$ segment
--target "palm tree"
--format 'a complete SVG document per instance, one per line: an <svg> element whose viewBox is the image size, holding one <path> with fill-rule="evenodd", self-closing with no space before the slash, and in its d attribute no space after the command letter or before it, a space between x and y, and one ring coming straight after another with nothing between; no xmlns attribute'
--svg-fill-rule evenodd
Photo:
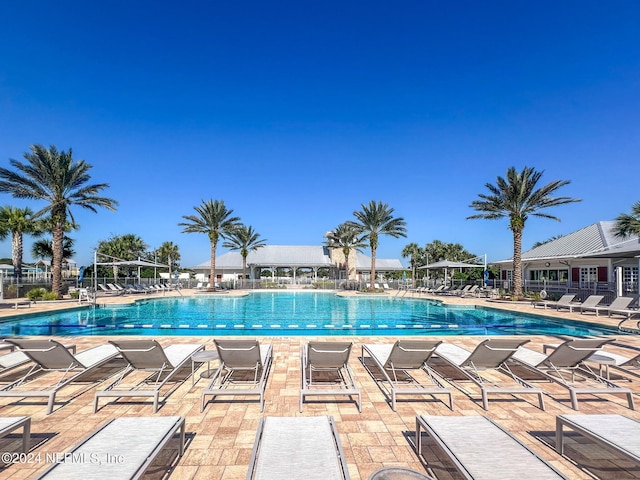
<svg viewBox="0 0 640 480"><path fill-rule="evenodd" d="M41 145L32 145L29 152L23 154L26 164L11 158L10 163L18 172L0 167L0 192L10 193L17 198L25 198L45 201L49 203L33 216L40 217L50 213L53 223L52 291L60 295L62 283L63 241L65 224L70 220L75 227L75 221L71 210L71 206L78 206L97 213L96 207L103 207L114 211L118 202L109 198L98 196L98 193L108 187L107 183L86 185L91 180L88 171L93 167L83 160L73 161L71 149L59 152L53 145L48 149Z"/></svg>
<svg viewBox="0 0 640 480"><path fill-rule="evenodd" d="M23 245L23 238L24 234L40 235L41 231L39 222L34 219L33 211L29 207L23 208L6 206L0 208L0 240L4 240L10 233L12 237L12 262L17 282L20 283L22 275Z"/></svg>
<svg viewBox="0 0 640 480"><path fill-rule="evenodd" d="M410 257L410 262L412 274L412 279L415 283L416 279L416 269L419 258L425 253L416 243L412 242L404 247L401 252L402 258Z"/></svg>
<svg viewBox="0 0 640 480"><path fill-rule="evenodd" d="M627 237L631 235L640 235L640 201L638 201L632 205L632 214L620 214L616 219L616 223L614 230L615 235L619 237Z"/></svg>
<svg viewBox="0 0 640 480"><path fill-rule="evenodd" d="M51 260L53 257L53 248L51 240L41 239L36 241L32 244L31 253L34 258L47 259ZM65 236L63 240L63 257L66 259L73 257L76 253L74 249L74 239Z"/></svg>
<svg viewBox="0 0 640 480"><path fill-rule="evenodd" d="M184 227L183 233L204 233L208 235L210 242L210 256L211 260L210 271L210 281L213 286L216 282L215 269L215 264L217 244L220 238L226 239L231 235L240 224L240 218L231 216L233 211L225 206L224 201L214 200L207 200L209 201L202 200L201 205L194 207L197 215L182 216L188 222L182 222L177 225Z"/></svg>
<svg viewBox="0 0 640 480"><path fill-rule="evenodd" d="M364 235L364 239L368 240L371 251L371 283L375 281L375 271L376 253L379 243L379 235L388 235L395 238L402 237L406 237L406 221L401 217L393 217L394 208L390 208L388 204L374 201L370 201L368 205L362 204L362 210L353 213L357 221L348 223L354 226L359 233Z"/></svg>
<svg viewBox="0 0 640 480"><path fill-rule="evenodd" d="M571 182L566 180L556 180L536 190L537 185L544 172L539 172L530 167L524 167L522 172L517 172L515 167L510 167L507 172L506 179L498 176L496 185L485 184L490 194L479 194L480 200L476 200L471 203L470 207L482 213L467 217L467 219L496 219L509 218L509 228L513 234L513 295L517 298L522 297L522 268L521 264L522 242L522 235L526 221L530 215L559 221L559 218L540 211L547 208L580 201L582 200L568 197L550 197L559 189Z"/></svg>
<svg viewBox="0 0 640 480"><path fill-rule="evenodd" d="M173 268L179 268L179 261L181 257L178 245L177 245L170 241L168 241L161 244L157 251L159 258L159 262L166 262L169 267L169 278L171 282Z"/></svg>
<svg viewBox="0 0 640 480"><path fill-rule="evenodd" d="M341 248L345 259L345 277L347 281L351 279L351 271L349 263L350 252L354 249L358 251L366 246L365 240L353 223L346 222L339 225L335 230L327 232L325 236L328 246L336 248Z"/></svg>
<svg viewBox="0 0 640 480"><path fill-rule="evenodd" d="M240 225L230 234L227 241L223 243L223 247L239 251L243 259L243 279L246 279L246 266L247 258L249 253L265 246L267 239L260 239L260 234L255 231L252 226Z"/></svg>

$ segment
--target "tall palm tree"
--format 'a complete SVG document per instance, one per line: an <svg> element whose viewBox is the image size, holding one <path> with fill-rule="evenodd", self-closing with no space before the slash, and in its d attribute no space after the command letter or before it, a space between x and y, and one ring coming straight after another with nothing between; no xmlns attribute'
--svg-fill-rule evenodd
<svg viewBox="0 0 640 480"><path fill-rule="evenodd" d="M631 214L620 214L616 219L616 223L614 230L615 235L619 237L627 237L631 235L640 235L640 201L633 204Z"/></svg>
<svg viewBox="0 0 640 480"><path fill-rule="evenodd" d="M366 246L365 239L353 223L346 222L339 225L335 230L327 232L326 237L328 246L336 248L341 248L345 259L345 277L347 281L351 279L351 270L349 260L351 250L359 251Z"/></svg>
<svg viewBox="0 0 640 480"><path fill-rule="evenodd" d="M538 183L544 172L536 170L530 167L524 167L522 172L517 172L514 166L507 170L506 180L498 175L496 185L489 184L485 185L491 194L479 194L480 200L476 200L471 203L470 207L482 213L467 217L467 219L496 219L509 218L509 228L513 234L513 295L517 298L522 297L522 267L521 263L522 245L522 236L525 224L529 216L541 217L561 221L558 217L540 211L547 208L580 201L582 200L568 197L551 197L557 190L571 182L566 180L555 180L540 188L536 188Z"/></svg>
<svg viewBox="0 0 640 480"><path fill-rule="evenodd" d="M211 260L210 269L210 281L213 286L216 282L215 269L215 264L217 244L221 238L225 239L229 237L240 224L240 218L232 216L233 210L226 208L224 201L214 200L206 200L202 200L201 205L194 207L198 215L188 215L182 217L188 222L182 222L177 225L184 227L183 233L204 233L209 237L210 243L210 256Z"/></svg>
<svg viewBox="0 0 640 480"><path fill-rule="evenodd" d="M382 202L370 201L367 205L361 204L362 210L353 213L356 218L356 222L347 222L353 225L360 234L363 234L365 239L368 240L371 251L371 282L375 282L376 274L375 264L376 262L376 253L379 243L379 235L387 235L395 238L406 237L406 221L401 217L393 217L394 209L387 204Z"/></svg>
<svg viewBox="0 0 640 480"><path fill-rule="evenodd" d="M37 235L41 234L40 223L34 219L33 211L29 207L23 208L7 206L0 208L0 240L4 240L10 233L12 237L12 262L16 278L20 284L22 276L23 250L23 236L26 234Z"/></svg>
<svg viewBox="0 0 640 480"><path fill-rule="evenodd" d="M179 261L181 257L179 250L179 246L170 241L166 241L168 242L163 242L157 251L159 258L159 262L165 262L169 267L169 276L170 282L172 277L172 272L174 268L179 268Z"/></svg>
<svg viewBox="0 0 640 480"><path fill-rule="evenodd" d="M255 231L252 226L240 225L229 235L228 240L223 243L223 247L239 251L243 259L243 279L246 279L246 274L247 258L249 253L265 246L267 239L260 239L260 234Z"/></svg>
<svg viewBox="0 0 640 480"><path fill-rule="evenodd" d="M419 258L424 255L425 252L414 242L412 242L405 246L401 252L401 256L404 258L408 257L410 258L410 262L412 274L412 279L415 283L416 279L416 269Z"/></svg>
<svg viewBox="0 0 640 480"><path fill-rule="evenodd" d="M71 149L59 152L53 145L48 149L41 145L32 145L29 152L23 154L26 164L12 158L9 163L18 171L13 171L6 168L0 168L0 192L10 193L17 198L26 198L45 201L49 204L34 214L37 218L49 213L53 222L53 228L52 291L60 295L62 284L63 242L65 225L69 220L75 227L75 221L71 210L71 206L78 206L97 213L97 207L103 207L112 210L116 210L117 202L109 198L98 196L98 193L107 188L109 184L87 184L91 178L88 172L92 167L82 159L74 162Z"/></svg>

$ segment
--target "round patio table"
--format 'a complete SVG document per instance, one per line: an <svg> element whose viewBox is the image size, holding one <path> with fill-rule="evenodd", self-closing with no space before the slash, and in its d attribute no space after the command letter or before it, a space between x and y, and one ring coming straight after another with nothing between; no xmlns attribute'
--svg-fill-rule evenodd
<svg viewBox="0 0 640 480"><path fill-rule="evenodd" d="M192 366L192 387L195 383L195 363L202 363L207 362L207 370L200 374L200 378L210 378L215 370L210 369L210 362L212 361L219 360L219 358L217 350L202 350L195 353L191 356Z"/></svg>
<svg viewBox="0 0 640 480"><path fill-rule="evenodd" d="M432 477L424 474L404 467L385 467L375 471L370 475L368 480L436 480Z"/></svg>

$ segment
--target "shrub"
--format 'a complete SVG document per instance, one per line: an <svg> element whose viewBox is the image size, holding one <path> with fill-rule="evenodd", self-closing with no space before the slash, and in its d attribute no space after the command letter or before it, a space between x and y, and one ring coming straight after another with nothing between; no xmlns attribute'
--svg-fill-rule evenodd
<svg viewBox="0 0 640 480"><path fill-rule="evenodd" d="M46 291L43 296L43 300L50 301L54 300L58 300L58 294L54 292L50 292Z"/></svg>
<svg viewBox="0 0 640 480"><path fill-rule="evenodd" d="M42 300L44 297L48 292L43 288L33 288L26 293L26 297L30 300L34 302L38 300Z"/></svg>

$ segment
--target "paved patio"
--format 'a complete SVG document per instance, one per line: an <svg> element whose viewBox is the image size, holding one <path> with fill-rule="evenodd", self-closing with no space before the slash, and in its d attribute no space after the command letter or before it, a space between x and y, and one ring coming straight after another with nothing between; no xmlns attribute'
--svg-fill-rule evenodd
<svg viewBox="0 0 640 480"><path fill-rule="evenodd" d="M331 415L335 418L352 479L366 480L373 471L384 466L398 465L426 472L425 466L416 455L413 444L416 415L487 415L572 479L603 478L607 479L640 478L640 467L579 437L570 436L564 449L571 460L560 456L554 451L555 416L572 412L567 390L546 382L539 384L551 396L545 396L546 412L538 409L535 395L490 397L488 412L483 410L479 397L471 398L454 388L455 411L450 410L441 398L428 397L399 401L397 412L393 412L384 394L359 361L362 343L393 343L396 337L333 337L355 342L350 364L362 393L362 413L358 413L356 405L344 397L330 398L315 397L304 405L303 414L297 410L300 384L300 348L311 337L259 337L260 341L273 343L274 359L267 387L265 410L261 414L256 397L230 399L225 397L207 404L203 413L199 411L200 394L207 381L198 377L204 367L196 373L198 382L191 386L190 368L156 415L181 415L186 417L188 438L185 455L176 462L177 441L150 469L147 478L161 478L169 473L172 479L217 478L228 480L245 478L258 423L262 416ZM108 419L123 416L153 415L151 401L147 399L124 399L103 404L97 413L92 413L95 384L70 386L60 391L54 412L47 417L44 400L0 398L0 416L28 415L32 417L32 454L41 454L39 462L13 464L0 471L1 478L26 479L46 468L45 453L63 453ZM640 412L630 410L623 396L580 396L580 414L616 413L640 420ZM516 305L487 304L485 299L444 297L443 301L472 303L579 320L618 323L607 318L537 309L525 304ZM457 478L435 449L427 447L426 454L435 475L439 480ZM204 343L207 349L213 348L212 337L163 337L158 339L164 346L174 343ZM640 349L640 337L619 335L609 350L622 354L630 354L619 346L623 344ZM73 339L79 351L108 341L106 337L78 337ZM59 306L42 304L31 308L1 309L0 316L54 309ZM477 337L442 337L440 339L472 348L483 338ZM0 439L0 451L18 451L19 440L15 437ZM542 344L558 341L550 337L533 337L530 347L542 351ZM633 389L637 400L640 393L640 379L632 377L632 381L616 380ZM304 478L304 472L292 472L291 478ZM110 297L106 302L121 302L123 297ZM70 338L58 339L68 343Z"/></svg>

